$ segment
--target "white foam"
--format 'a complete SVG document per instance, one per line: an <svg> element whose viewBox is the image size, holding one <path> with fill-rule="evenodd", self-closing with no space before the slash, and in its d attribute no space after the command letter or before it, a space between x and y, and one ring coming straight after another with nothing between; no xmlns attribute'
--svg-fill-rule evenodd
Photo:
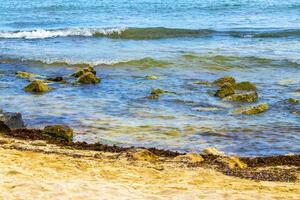
<svg viewBox="0 0 300 200"><path fill-rule="evenodd" d="M70 29L66 29L48 30L40 29L29 31L19 31L11 32L13 31L7 32L0 32L0 38L16 38L35 39L40 39L56 37L80 36L89 37L90 37L97 33L105 35L109 35L114 33L121 34L127 28L74 28L68 28Z"/></svg>

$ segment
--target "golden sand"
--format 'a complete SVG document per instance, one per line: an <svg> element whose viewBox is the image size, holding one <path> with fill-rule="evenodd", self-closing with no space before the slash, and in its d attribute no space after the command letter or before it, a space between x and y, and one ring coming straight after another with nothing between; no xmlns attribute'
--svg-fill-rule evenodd
<svg viewBox="0 0 300 200"><path fill-rule="evenodd" d="M293 183L277 182L260 182L232 177L226 176L211 169L187 167L177 162L153 162L130 160L124 156L111 153L103 153L88 151L70 150L48 144L42 141L37 141L31 142L0 137L0 199L6 200L55 199L63 200L68 199L72 200L113 199L119 200L124 199L151 199L155 200L168 199L188 200L197 199L278 199L300 199L300 182Z"/></svg>

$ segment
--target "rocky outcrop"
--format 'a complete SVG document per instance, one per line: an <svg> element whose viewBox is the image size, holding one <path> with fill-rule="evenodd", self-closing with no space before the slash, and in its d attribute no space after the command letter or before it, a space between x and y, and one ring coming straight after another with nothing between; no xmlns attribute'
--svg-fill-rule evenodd
<svg viewBox="0 0 300 200"><path fill-rule="evenodd" d="M100 79L96 77L96 75L94 73L90 72L86 72L77 79L77 82L83 84L96 84L100 82Z"/></svg>
<svg viewBox="0 0 300 200"><path fill-rule="evenodd" d="M70 76L72 76L76 78L78 78L85 74L86 73L90 72L91 73L95 75L96 75L96 72L94 68L90 66L88 67L87 67L83 69L77 71Z"/></svg>
<svg viewBox="0 0 300 200"><path fill-rule="evenodd" d="M47 84L40 80L35 80L31 82L24 88L25 93L26 92L39 93L41 93L49 91L49 88Z"/></svg>
<svg viewBox="0 0 300 200"><path fill-rule="evenodd" d="M24 120L23 122L22 115L20 113L4 112L0 112L0 121L4 123L5 125L11 129L14 129L26 127L24 125Z"/></svg>

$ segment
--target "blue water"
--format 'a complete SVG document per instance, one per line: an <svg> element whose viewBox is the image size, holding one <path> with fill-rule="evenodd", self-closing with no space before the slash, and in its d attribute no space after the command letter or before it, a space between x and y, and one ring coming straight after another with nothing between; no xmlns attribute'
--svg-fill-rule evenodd
<svg viewBox="0 0 300 200"><path fill-rule="evenodd" d="M75 141L101 142L111 144L155 147L174 150L199 152L206 147L215 147L230 154L251 155L267 155L293 153L300 153L300 115L293 114L300 109L300 105L287 105L284 100L291 97L300 99L300 1L296 0L279 1L275 0L172 0L138 0L132 1L118 0L90 1L76 0L46 0L42 1L32 0L1 0L0 8L0 108L8 111L21 112L27 125L31 127L42 127L48 124L65 123L75 128ZM267 102L271 108L266 112L258 115L248 116L231 114L233 109L253 104L226 102L214 97L215 88L196 85L195 81L212 81L224 75L234 76L238 81L251 81L257 85L259 96L258 103ZM67 76L79 68L76 64L89 64L95 67L97 74L102 80L99 85L83 86L68 84L48 83L53 90L42 95L26 94L22 89L29 81L15 77L15 71L26 71L46 76ZM159 100L150 100L146 98L152 88L160 88L177 93L162 95ZM145 80L146 75L157 75L157 80Z"/></svg>

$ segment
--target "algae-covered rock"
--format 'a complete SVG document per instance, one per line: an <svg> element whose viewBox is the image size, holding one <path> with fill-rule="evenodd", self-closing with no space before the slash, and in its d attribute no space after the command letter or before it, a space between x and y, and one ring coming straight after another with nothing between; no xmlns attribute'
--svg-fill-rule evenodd
<svg viewBox="0 0 300 200"><path fill-rule="evenodd" d="M213 155L217 156L224 155L224 154L225 153L221 152L215 148L206 148L204 149L203 149L202 153L205 155Z"/></svg>
<svg viewBox="0 0 300 200"><path fill-rule="evenodd" d="M148 80L154 80L158 79L156 76L152 75L147 75L145 78Z"/></svg>
<svg viewBox="0 0 300 200"><path fill-rule="evenodd" d="M131 157L135 160L145 161L152 162L157 161L159 157L148 150L146 149L139 149L135 150L135 151L131 153Z"/></svg>
<svg viewBox="0 0 300 200"><path fill-rule="evenodd" d="M25 93L26 92L39 93L41 93L49 91L49 87L44 82L40 80L35 80L31 82L24 88Z"/></svg>
<svg viewBox="0 0 300 200"><path fill-rule="evenodd" d="M233 95L235 93L234 88L234 86L228 83L225 84L220 88L216 91L215 96L222 98L227 97L225 96Z"/></svg>
<svg viewBox="0 0 300 200"><path fill-rule="evenodd" d="M80 76L77 80L78 83L85 84L96 84L100 82L100 79L95 76L96 75L90 72L88 72Z"/></svg>
<svg viewBox="0 0 300 200"><path fill-rule="evenodd" d="M160 95L165 93L167 92L161 89L157 88L156 89L152 89L150 93L150 96L147 97L150 99L158 99Z"/></svg>
<svg viewBox="0 0 300 200"><path fill-rule="evenodd" d="M46 126L43 131L43 133L53 138L55 138L62 139L66 141L71 142L73 138L73 131L70 127L63 125L52 125L50 126Z"/></svg>
<svg viewBox="0 0 300 200"><path fill-rule="evenodd" d="M222 77L214 81L214 84L219 85L217 86L221 87L225 84L229 84L228 83L232 85L235 85L236 82L234 78L229 76L224 76L226 77Z"/></svg>
<svg viewBox="0 0 300 200"><path fill-rule="evenodd" d="M268 104L264 103L254 106L246 107L239 108L234 111L234 113L243 114L250 115L254 114L258 114L264 112L268 109Z"/></svg>
<svg viewBox="0 0 300 200"><path fill-rule="evenodd" d="M285 101L291 104L298 104L300 101L300 100L294 99L295 98L290 98Z"/></svg>
<svg viewBox="0 0 300 200"><path fill-rule="evenodd" d="M256 86L252 83L247 81L246 82L242 82L238 83L235 85L235 89L240 90L250 91L254 91L256 90Z"/></svg>
<svg viewBox="0 0 300 200"><path fill-rule="evenodd" d="M231 95L224 98L224 100L231 101L244 102L248 102L248 103L252 102L256 102L258 98L258 96L257 92L250 92L246 93L240 93Z"/></svg>
<svg viewBox="0 0 300 200"><path fill-rule="evenodd" d="M39 77L39 75L34 74L27 72L22 71L18 71L17 73L16 71L16 77L20 78L24 78L29 79L30 78Z"/></svg>
<svg viewBox="0 0 300 200"><path fill-rule="evenodd" d="M204 161L203 157L201 155L193 153L187 153L189 154L181 155L180 155L174 158L175 161L189 163L199 163Z"/></svg>
<svg viewBox="0 0 300 200"><path fill-rule="evenodd" d="M233 169L237 168L242 169L246 169L248 167L247 164L242 161L241 161L239 157L231 156L233 157L222 157L218 158L218 162L222 163L223 164L229 168L229 169Z"/></svg>
<svg viewBox="0 0 300 200"><path fill-rule="evenodd" d="M90 66L88 67L87 67L83 69L77 71L70 76L72 76L76 78L78 78L85 74L86 73L90 72L91 73L95 75L96 75L96 72L94 68Z"/></svg>

